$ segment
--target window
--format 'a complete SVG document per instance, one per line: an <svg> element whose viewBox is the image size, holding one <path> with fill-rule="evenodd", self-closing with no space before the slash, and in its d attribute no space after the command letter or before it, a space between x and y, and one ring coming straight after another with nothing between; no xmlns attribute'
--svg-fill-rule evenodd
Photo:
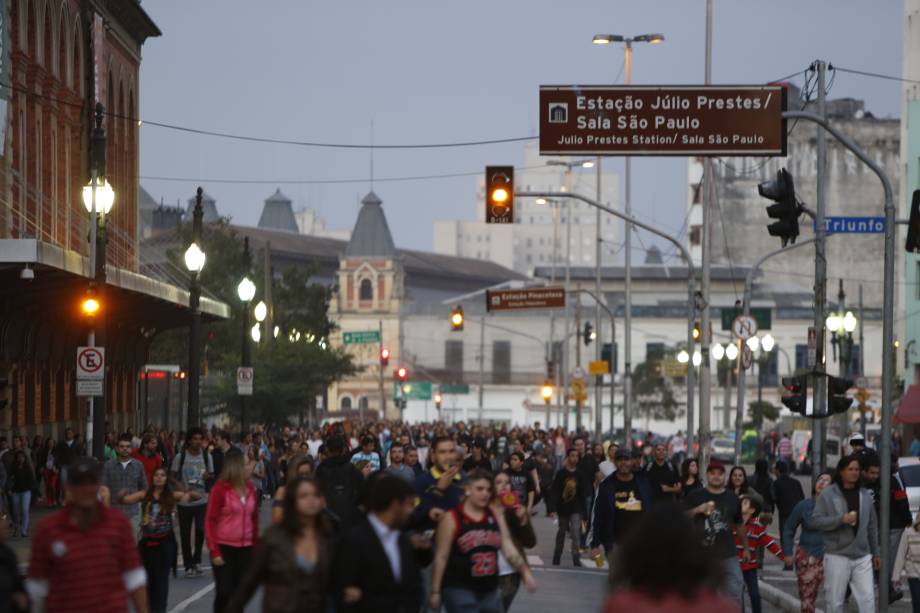
<svg viewBox="0 0 920 613"><path fill-rule="evenodd" d="M650 343L646 343L646 361L663 359L665 350L665 343L661 342L654 342Z"/></svg>
<svg viewBox="0 0 920 613"><path fill-rule="evenodd" d="M373 287L372 282L368 279L362 279L360 283L359 290L359 299L362 301L369 301L373 300Z"/></svg>
<svg viewBox="0 0 920 613"><path fill-rule="evenodd" d="M340 405L341 409L346 410L351 409L352 407L352 401L350 397L345 396L341 400Z"/></svg>
<svg viewBox="0 0 920 613"><path fill-rule="evenodd" d="M494 341L493 344L492 368L493 376L493 383L502 384L506 384L511 382L511 345L510 341Z"/></svg>
<svg viewBox="0 0 920 613"><path fill-rule="evenodd" d="M808 362L808 348L807 344L796 344L795 349L795 370L806 369L809 367Z"/></svg>
<svg viewBox="0 0 920 613"><path fill-rule="evenodd" d="M618 374L618 347L617 343L608 343L604 343L601 352L601 359L608 362L612 374Z"/></svg>
<svg viewBox="0 0 920 613"><path fill-rule="evenodd" d="M759 384L764 387L774 387L778 385L778 351L775 347L774 350L769 353L769 359L761 366L759 366Z"/></svg>
<svg viewBox="0 0 920 613"><path fill-rule="evenodd" d="M359 408L362 409L367 409L369 408L368 397L366 396L362 396L359 400Z"/></svg>
<svg viewBox="0 0 920 613"><path fill-rule="evenodd" d="M445 369L457 380L462 379L463 367L463 341L459 340L447 340L445 343Z"/></svg>

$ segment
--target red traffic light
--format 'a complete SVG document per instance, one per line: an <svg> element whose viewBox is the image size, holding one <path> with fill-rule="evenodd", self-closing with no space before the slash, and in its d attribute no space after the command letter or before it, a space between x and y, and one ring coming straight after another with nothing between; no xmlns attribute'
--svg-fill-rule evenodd
<svg viewBox="0 0 920 613"><path fill-rule="evenodd" d="M396 372L396 378L401 382L405 382L408 377L408 370L404 367L399 367Z"/></svg>
<svg viewBox="0 0 920 613"><path fill-rule="evenodd" d="M382 347L380 353L380 364L383 366L387 366L389 361L390 355L388 348Z"/></svg>

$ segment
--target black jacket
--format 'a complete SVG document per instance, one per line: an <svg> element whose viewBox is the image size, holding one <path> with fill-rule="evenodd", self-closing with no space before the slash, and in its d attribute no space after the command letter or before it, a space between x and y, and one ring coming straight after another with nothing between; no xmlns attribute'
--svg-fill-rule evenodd
<svg viewBox="0 0 920 613"><path fill-rule="evenodd" d="M359 506L363 501L365 485L363 475L350 461L350 456L342 455L329 457L317 467L316 476L322 487L326 498L327 510L332 513L340 526L346 529L359 523L362 514Z"/></svg>
<svg viewBox="0 0 920 613"><path fill-rule="evenodd" d="M787 517L798 502L804 499L804 492L801 483L794 478L788 475L781 475L772 483L772 498L778 512L781 517Z"/></svg>
<svg viewBox="0 0 920 613"><path fill-rule="evenodd" d="M378 612L399 613L417 613L424 601L424 596L420 567L430 563L431 551L413 550L406 532L401 533L398 540L401 566L401 580L397 582L394 576L382 544L369 521L365 519L342 535L336 562L335 578L339 600L345 587L358 587L362 594L361 600L352 606L339 603L338 610L344 613L374 613Z"/></svg>

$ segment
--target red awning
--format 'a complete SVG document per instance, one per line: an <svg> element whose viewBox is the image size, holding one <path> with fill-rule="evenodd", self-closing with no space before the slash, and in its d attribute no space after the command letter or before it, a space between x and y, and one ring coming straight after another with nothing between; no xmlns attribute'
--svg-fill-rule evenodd
<svg viewBox="0 0 920 613"><path fill-rule="evenodd" d="M908 387L907 391L901 399L893 417L893 423L907 423L920 424L920 385L915 384Z"/></svg>

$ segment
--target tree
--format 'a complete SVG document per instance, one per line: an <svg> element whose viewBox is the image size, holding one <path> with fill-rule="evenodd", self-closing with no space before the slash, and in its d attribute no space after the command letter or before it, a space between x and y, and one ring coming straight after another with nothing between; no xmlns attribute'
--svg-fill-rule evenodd
<svg viewBox="0 0 920 613"><path fill-rule="evenodd" d="M779 418L780 408L767 401L751 401L748 406L748 415L751 419L755 429L760 430L763 425L764 420L774 421Z"/></svg>
<svg viewBox="0 0 920 613"><path fill-rule="evenodd" d="M664 352L659 358L648 359L634 368L632 375L632 394L637 415L644 415L646 419L667 420L671 421L684 414L685 410L680 408L674 396L671 378L662 376L661 361L667 359L674 360L674 350Z"/></svg>

